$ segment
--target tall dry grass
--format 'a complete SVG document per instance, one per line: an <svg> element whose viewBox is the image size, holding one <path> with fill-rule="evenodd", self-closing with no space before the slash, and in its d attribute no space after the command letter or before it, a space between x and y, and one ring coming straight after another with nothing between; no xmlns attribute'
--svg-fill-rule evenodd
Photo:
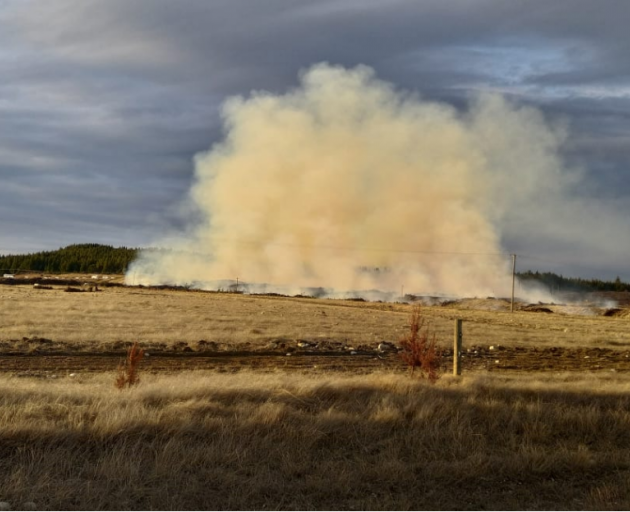
<svg viewBox="0 0 630 512"><path fill-rule="evenodd" d="M443 377L435 386L399 375L377 374L367 376L327 378L301 375L244 373L234 375L188 374L164 377L146 376L141 385L119 394L112 386L108 375L46 381L0 377L0 501L19 503L33 501L45 509L189 509L340 509L630 509L630 378L621 376L549 376L542 379L502 376Z"/></svg>

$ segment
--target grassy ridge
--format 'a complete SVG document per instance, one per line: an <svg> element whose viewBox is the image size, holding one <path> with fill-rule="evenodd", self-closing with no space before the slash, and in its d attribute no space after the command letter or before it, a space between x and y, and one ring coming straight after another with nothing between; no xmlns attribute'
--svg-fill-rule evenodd
<svg viewBox="0 0 630 512"><path fill-rule="evenodd" d="M630 509L630 380L626 377L546 377L544 381L529 377L470 376L458 381L446 377L433 386L398 375L322 378L300 375L243 373L235 375L194 374L147 378L139 387L122 393L113 388L113 375L46 382L2 377L0 390L0 499L15 503L34 500L41 509L303 509Z"/></svg>

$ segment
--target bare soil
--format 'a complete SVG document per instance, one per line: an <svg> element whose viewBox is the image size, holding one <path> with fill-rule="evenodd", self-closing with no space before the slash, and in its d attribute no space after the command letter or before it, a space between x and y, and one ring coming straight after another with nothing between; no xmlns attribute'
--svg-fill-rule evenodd
<svg viewBox="0 0 630 512"><path fill-rule="evenodd" d="M246 352L238 351L179 353L170 352L149 354L142 362L142 370L151 373L171 373L183 371L204 370L233 373L243 370L253 370L265 372L286 371L295 371L311 373L336 372L363 374L379 370L407 371L397 353L382 354L371 350L357 351L353 354L343 351L314 351L273 352ZM462 371L517 372L558 372L577 371L600 372L630 372L630 352L599 348L575 348L553 347L547 348L499 347L491 350L487 347L471 347L462 357ZM72 373L88 373L112 371L124 358L124 352L48 354L34 352L30 353L0 353L0 371L22 376L54 378ZM445 351L442 361L443 372L450 372L453 360L452 351Z"/></svg>

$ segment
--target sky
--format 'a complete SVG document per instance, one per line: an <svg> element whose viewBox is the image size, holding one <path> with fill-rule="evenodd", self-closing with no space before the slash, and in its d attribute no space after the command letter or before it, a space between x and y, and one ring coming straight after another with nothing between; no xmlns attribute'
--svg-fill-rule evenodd
<svg viewBox="0 0 630 512"><path fill-rule="evenodd" d="M630 279L630 31L630 3L622 0L512 0L448 0L442 1L360 0L223 0L0 0L0 254L24 253L90 242L132 247L150 246L170 234L186 231L195 215L188 199L195 180L195 155L219 145L227 133L221 106L232 96L250 97L257 90L280 96L298 87L304 71L321 62L349 69L362 65L371 68L379 80L431 102L445 103L464 115L474 98L483 93L499 94L514 105L539 108L545 124L566 133L559 150L567 176L574 176L573 201L556 230L544 229L556 221L554 214L528 223L528 232L520 232L515 222L500 232L500 245L505 252L519 254L519 269L553 270L571 276Z"/></svg>

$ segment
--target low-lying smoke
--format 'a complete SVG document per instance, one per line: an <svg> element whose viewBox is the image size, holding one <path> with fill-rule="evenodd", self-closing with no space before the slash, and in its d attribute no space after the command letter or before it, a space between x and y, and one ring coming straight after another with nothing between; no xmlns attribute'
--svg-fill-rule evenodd
<svg viewBox="0 0 630 512"><path fill-rule="evenodd" d="M267 291L321 287L332 290L378 290L432 295L473 296L508 296L511 289L511 261L501 244L506 215L523 212L562 189L567 179L557 152L564 133L548 125L536 109L514 106L495 94L478 96L464 115L446 104L425 101L377 79L372 69L362 66L350 70L319 63L302 74L300 87L282 95L259 92L228 100L223 107L224 140L195 158L195 178L189 196L203 221L195 223L171 251L147 251L129 268L128 281L137 284L190 284L202 288L215 288L214 282L236 278L260 285Z"/></svg>

